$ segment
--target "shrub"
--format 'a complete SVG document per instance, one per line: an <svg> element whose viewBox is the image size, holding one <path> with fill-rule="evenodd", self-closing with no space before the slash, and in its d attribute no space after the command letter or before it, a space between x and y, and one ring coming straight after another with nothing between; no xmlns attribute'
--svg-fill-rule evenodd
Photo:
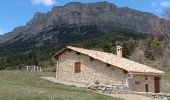
<svg viewBox="0 0 170 100"><path fill-rule="evenodd" d="M56 68L54 67L49 67L42 70L44 72L56 72Z"/></svg>

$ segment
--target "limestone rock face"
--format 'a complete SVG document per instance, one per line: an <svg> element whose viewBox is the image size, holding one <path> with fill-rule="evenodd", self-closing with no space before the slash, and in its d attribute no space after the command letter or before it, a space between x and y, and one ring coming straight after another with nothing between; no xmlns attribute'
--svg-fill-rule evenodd
<svg viewBox="0 0 170 100"><path fill-rule="evenodd" d="M87 34L88 29L85 30L84 27L91 26L95 26L95 30L97 30L103 33L107 32L128 31L133 32L138 34L140 33L153 35L154 34L158 34L158 31L155 25L157 25L154 23L160 24L161 20L160 18L150 13L144 12L139 11L125 7L126 8L120 8L115 5L111 3L105 2L101 2L85 4L77 2L73 2L67 4L63 6L57 6L53 7L52 11L50 11L46 13L36 13L30 21L24 26L18 27L16 28L11 32L4 35L0 36L0 45L5 43L6 44L14 43L16 42L32 40L34 43L39 44L43 44L46 39L50 43L57 43L59 39L61 40L60 36L64 33L76 34L78 35ZM79 28L82 27L84 28ZM45 39L43 38L46 37Z"/></svg>

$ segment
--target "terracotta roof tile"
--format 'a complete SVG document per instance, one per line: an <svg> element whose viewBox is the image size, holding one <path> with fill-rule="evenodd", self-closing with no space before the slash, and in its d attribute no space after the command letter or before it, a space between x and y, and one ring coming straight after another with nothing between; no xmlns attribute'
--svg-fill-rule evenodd
<svg viewBox="0 0 170 100"><path fill-rule="evenodd" d="M117 55L110 53L103 52L94 50L91 50L80 48L69 46L66 47L72 50L76 51L89 56L101 61L117 67L128 71L130 73L141 73L145 74L143 73L147 74L145 73L150 74L164 74L164 72L150 67L136 62L132 61L122 57L118 57Z"/></svg>

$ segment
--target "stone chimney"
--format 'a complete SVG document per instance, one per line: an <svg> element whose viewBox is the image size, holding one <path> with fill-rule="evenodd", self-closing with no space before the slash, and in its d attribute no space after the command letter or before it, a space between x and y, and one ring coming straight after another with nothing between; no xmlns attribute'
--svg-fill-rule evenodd
<svg viewBox="0 0 170 100"><path fill-rule="evenodd" d="M117 55L118 57L122 57L122 48L119 44L117 47L116 45L117 51Z"/></svg>

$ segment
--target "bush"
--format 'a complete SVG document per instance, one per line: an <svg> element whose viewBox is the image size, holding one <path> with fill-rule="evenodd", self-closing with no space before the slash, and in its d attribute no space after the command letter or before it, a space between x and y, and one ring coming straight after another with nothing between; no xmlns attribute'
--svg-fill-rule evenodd
<svg viewBox="0 0 170 100"><path fill-rule="evenodd" d="M145 51L145 57L150 59L153 60L154 60L163 56L163 44L160 38L158 37L154 37L148 40L147 41L145 45L146 50Z"/></svg>
<svg viewBox="0 0 170 100"><path fill-rule="evenodd" d="M46 68L41 71L45 72L56 72L56 67L49 67L51 68Z"/></svg>
<svg viewBox="0 0 170 100"><path fill-rule="evenodd" d="M136 47L136 41L132 40L128 41L123 42L123 56L127 58L128 57L132 54Z"/></svg>
<svg viewBox="0 0 170 100"><path fill-rule="evenodd" d="M5 70L10 70L11 68L10 67L6 67Z"/></svg>

